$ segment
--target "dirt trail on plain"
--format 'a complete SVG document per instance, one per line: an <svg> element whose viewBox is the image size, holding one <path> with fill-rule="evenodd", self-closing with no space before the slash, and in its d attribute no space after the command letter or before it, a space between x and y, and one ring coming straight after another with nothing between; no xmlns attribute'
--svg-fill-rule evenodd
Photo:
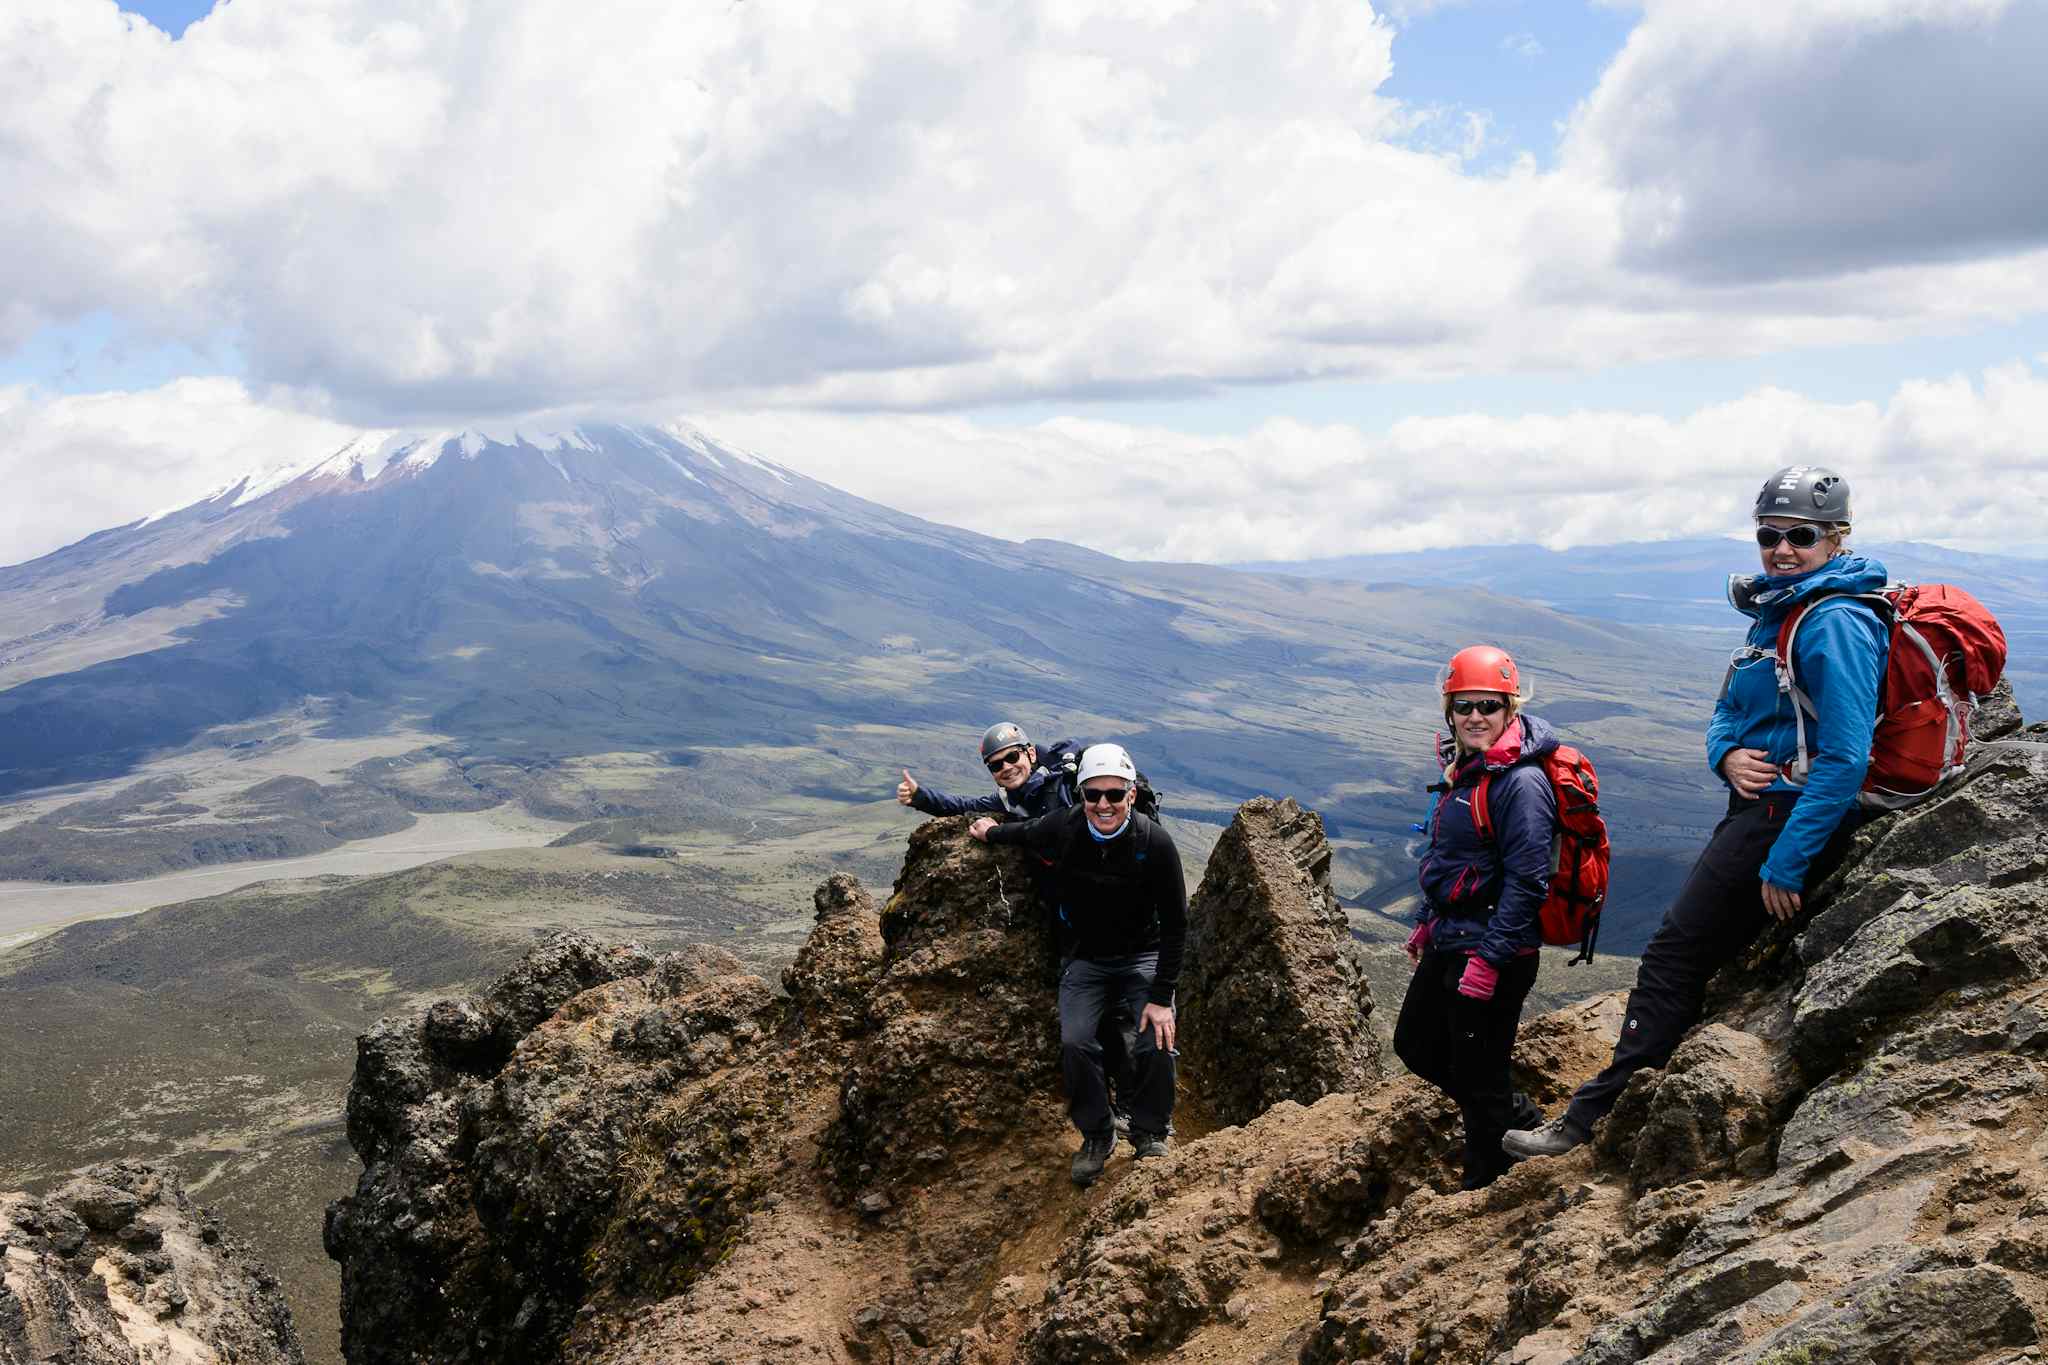
<svg viewBox="0 0 2048 1365"><path fill-rule="evenodd" d="M80 920L131 915L170 904L227 893L261 881L309 878L328 875L365 876L396 872L452 856L491 849L542 846L572 826L537 820L508 806L488 811L420 815L415 826L397 833L359 841L325 853L275 861L235 863L121 883L58 884L16 881L0 882L0 952Z"/></svg>

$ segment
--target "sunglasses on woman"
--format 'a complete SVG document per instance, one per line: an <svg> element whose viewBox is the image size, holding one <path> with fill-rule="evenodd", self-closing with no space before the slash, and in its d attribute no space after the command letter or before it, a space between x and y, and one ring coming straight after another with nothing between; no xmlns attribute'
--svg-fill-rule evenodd
<svg viewBox="0 0 2048 1365"><path fill-rule="evenodd" d="M1774 549L1782 540L1799 549L1811 548L1820 542L1827 534L1826 530L1817 524L1803 523L1785 530L1766 526L1756 527L1755 537L1759 546L1764 549Z"/></svg>
<svg viewBox="0 0 2048 1365"><path fill-rule="evenodd" d="M992 773L998 772L1020 758L1025 751L1021 748L1016 748L986 759L986 768Z"/></svg>
<svg viewBox="0 0 2048 1365"><path fill-rule="evenodd" d="M1114 806L1122 803L1130 794L1130 787L1104 788L1084 788L1081 793L1085 801L1090 804L1105 803Z"/></svg>
<svg viewBox="0 0 2048 1365"><path fill-rule="evenodd" d="M1456 715L1461 717L1468 716L1475 712L1483 716L1491 716L1503 710L1507 704L1504 700L1493 698L1479 699L1455 700L1450 703L1450 709Z"/></svg>

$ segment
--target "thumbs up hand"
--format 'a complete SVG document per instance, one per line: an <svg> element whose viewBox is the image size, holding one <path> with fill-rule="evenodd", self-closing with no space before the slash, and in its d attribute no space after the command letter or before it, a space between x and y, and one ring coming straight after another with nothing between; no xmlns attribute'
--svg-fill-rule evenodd
<svg viewBox="0 0 2048 1365"><path fill-rule="evenodd" d="M915 794L919 789L919 785L906 768L903 772L903 779L896 789L896 798L901 805L910 806Z"/></svg>

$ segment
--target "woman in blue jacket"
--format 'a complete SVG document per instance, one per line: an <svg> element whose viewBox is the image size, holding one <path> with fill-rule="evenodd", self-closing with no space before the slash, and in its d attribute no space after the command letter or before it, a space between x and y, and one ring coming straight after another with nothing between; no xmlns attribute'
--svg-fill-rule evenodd
<svg viewBox="0 0 2048 1365"><path fill-rule="evenodd" d="M1890 634L1874 605L1850 595L1880 591L1888 579L1882 563L1849 553L1850 499L1847 481L1825 468L1793 465L1766 481L1754 507L1762 574L1730 577L1730 602L1752 621L1743 647L1737 651L1706 735L1709 764L1730 790L1727 810L1644 954L1611 1065L1576 1092L1564 1116L1537 1129L1510 1131L1503 1145L1515 1157L1556 1155L1585 1142L1637 1069L1662 1066L1701 1013L1708 980L1749 945L1771 919L1789 920L1801 911L1803 896L1840 857L1848 834L1860 821L1857 798L1867 770ZM1812 710L1805 716L1809 769L1799 773L1799 701L1779 682L1775 646L1789 612L1812 603L1794 635L1792 671Z"/></svg>
<svg viewBox="0 0 2048 1365"><path fill-rule="evenodd" d="M1537 974L1540 932L1536 916L1548 893L1556 815L1555 794L1538 761L1559 743L1551 728L1535 716L1519 714L1522 692L1518 669L1507 652L1477 645L1453 656L1441 687L1449 737L1440 737L1438 758L1444 771L1428 826L1429 842L1419 873L1424 905L1407 947L1414 971L1394 1032L1395 1051L1413 1072L1446 1092L1460 1108L1465 1136L1464 1189L1486 1187L1511 1164L1500 1143L1508 1127L1533 1125L1541 1116L1513 1089L1508 1068L1521 1010ZM1483 837L1472 812L1482 786L1493 837Z"/></svg>

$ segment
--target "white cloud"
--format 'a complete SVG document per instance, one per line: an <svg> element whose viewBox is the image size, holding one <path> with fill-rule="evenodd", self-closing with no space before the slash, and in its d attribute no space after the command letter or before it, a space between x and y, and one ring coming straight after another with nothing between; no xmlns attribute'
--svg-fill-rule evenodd
<svg viewBox="0 0 2048 1365"><path fill-rule="evenodd" d="M1410 418L1381 433L1275 419L1242 436L1213 437L1066 417L1025 429L995 429L960 417L775 413L712 415L706 424L780 461L889 506L1010 539L1043 534L1131 558L1236 562L1514 542L1567 546L1717 534L1743 526L1756 485L1784 463L1826 463L1849 475L1857 491L1859 531L1869 539L1968 540L1991 552L2039 540L2039 510L2048 504L2048 463L2039 434L2048 428L2048 368L2016 363L1976 377L1909 382L1882 403L1831 404L1770 388L1681 417L1589 411L1560 416Z"/></svg>
<svg viewBox="0 0 2048 1365"><path fill-rule="evenodd" d="M355 433L352 428L254 400L241 383L232 379L193 378L143 392L46 397L23 387L0 387L0 482L9 492L0 502L0 565L40 555L95 532L195 500L242 475L336 448Z"/></svg>
<svg viewBox="0 0 2048 1365"><path fill-rule="evenodd" d="M1499 45L1502 51L1528 62L1532 62L1542 57L1546 50L1543 44L1531 33L1525 31L1511 34L1503 38Z"/></svg>
<svg viewBox="0 0 2048 1365"><path fill-rule="evenodd" d="M1832 404L1769 388L1677 418L1626 412L1408 418L1382 432L1273 419L1246 434L1216 437L1067 416L1020 429L955 416L727 411L692 416L707 430L858 495L930 519L1013 540L1045 536L1132 558L1232 562L1511 542L1571 545L1716 534L1742 526L1756 484L1783 463L1827 463L1849 476L1857 491L1859 532L1872 539L1964 540L1993 552L2038 542L2040 509L2048 504L2048 357L1963 376L1907 382L1883 403ZM234 380L184 380L155 391L55 398L0 388L0 477L13 494L0 517L0 564L19 560L165 507L191 501L243 474L332 452L355 432L255 399ZM578 418L559 411L536 420L559 427Z"/></svg>
<svg viewBox="0 0 2048 1365"><path fill-rule="evenodd" d="M258 382L328 393L350 418L379 423L687 394L693 403L916 408L1040 394L1150 392L1326 375L1419 376L1612 363L1900 336L2048 307L2048 226L2032 198L2041 84L2015 53L2037 24L2022 5L1979 0L1938 21L1925 0L1803 0L1745 7L1656 4L1577 122L1560 169L1472 170L1485 129L1381 98L1397 34L1357 0L1018 0L998 8L954 0L563 6L547 0L233 0L173 42L103 0L13 0L0 15L0 347L54 321L104 309L149 337L193 340L232 330ZM1943 60L1910 66L1922 38ZM1914 213L1880 212L1891 191Z"/></svg>
<svg viewBox="0 0 2048 1365"><path fill-rule="evenodd" d="M2048 120L2048 80L2042 80L2042 55L2048 52L2048 8L2034 0L1728 0L1709 6L1686 0L1656 0L1575 121L1566 158L1622 190L1623 261L1637 267L1713 282L1775 280L1913 262L1994 255L2041 243L2048 226L2048 178L2036 173Z"/></svg>

